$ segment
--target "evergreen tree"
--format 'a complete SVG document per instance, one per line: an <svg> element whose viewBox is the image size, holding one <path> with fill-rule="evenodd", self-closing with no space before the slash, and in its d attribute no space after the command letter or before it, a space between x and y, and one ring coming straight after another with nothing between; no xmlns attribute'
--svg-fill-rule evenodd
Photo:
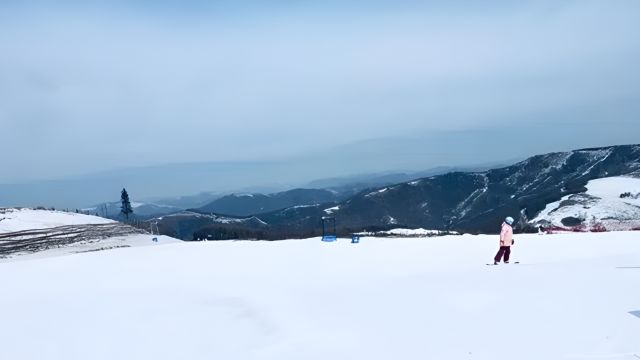
<svg viewBox="0 0 640 360"><path fill-rule="evenodd" d="M121 213L125 215L126 219L129 220L129 216L133 213L133 209L130 202L128 193L124 187L121 193Z"/></svg>

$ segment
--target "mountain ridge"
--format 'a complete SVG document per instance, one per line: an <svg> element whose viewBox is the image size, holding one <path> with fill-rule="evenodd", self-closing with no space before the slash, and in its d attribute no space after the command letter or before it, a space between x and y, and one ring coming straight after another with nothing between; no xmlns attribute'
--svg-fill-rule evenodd
<svg viewBox="0 0 640 360"><path fill-rule="evenodd" d="M516 218L518 228L523 229L529 226L528 221L533 218L550 203L560 200L564 196L583 192L588 181L599 178L640 173L640 145L618 145L582 149L566 152L556 152L533 156L527 159L505 167L478 172L451 172L364 191L339 202L329 202L301 208L288 208L260 214L253 214L268 225L267 230L294 236L298 234L317 234L320 228L320 219L324 216L335 216L339 231L346 233L375 228L383 229L397 226L476 233L494 233L504 217L509 216ZM329 213L325 210L335 208Z"/></svg>

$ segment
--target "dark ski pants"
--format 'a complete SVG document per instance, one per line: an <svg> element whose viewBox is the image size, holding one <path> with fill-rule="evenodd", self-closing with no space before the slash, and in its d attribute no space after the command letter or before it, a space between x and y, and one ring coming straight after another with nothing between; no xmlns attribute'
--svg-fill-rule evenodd
<svg viewBox="0 0 640 360"><path fill-rule="evenodd" d="M510 253L510 246L501 246L499 250L494 259L495 262L500 262L504 254L504 261L507 262L509 261Z"/></svg>

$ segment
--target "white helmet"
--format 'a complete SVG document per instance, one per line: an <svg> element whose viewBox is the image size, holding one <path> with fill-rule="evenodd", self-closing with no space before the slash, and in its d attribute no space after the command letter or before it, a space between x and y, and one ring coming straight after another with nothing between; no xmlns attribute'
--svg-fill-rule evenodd
<svg viewBox="0 0 640 360"><path fill-rule="evenodd" d="M514 219L513 218L509 216L510 217L506 217L505 222L510 225L512 225L514 221Z"/></svg>

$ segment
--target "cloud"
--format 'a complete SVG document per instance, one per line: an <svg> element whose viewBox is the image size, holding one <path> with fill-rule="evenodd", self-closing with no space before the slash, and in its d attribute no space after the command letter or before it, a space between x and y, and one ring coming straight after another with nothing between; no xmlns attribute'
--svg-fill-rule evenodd
<svg viewBox="0 0 640 360"><path fill-rule="evenodd" d="M139 1L95 4L38 2L31 6L8 4L0 16L0 122L5 130L1 138L8 146L23 148L6 167L27 177L50 177L117 166L168 162L275 158L380 136L411 134L418 131L461 130L524 120L545 122L546 118L531 119L531 114L558 112L570 119L573 110L587 105L631 103L640 93L640 71L635 64L640 60L640 31L635 20L640 4L633 1L522 2L518 5L494 0L483 7L437 2L429 7L416 2L388 3L329 2L314 6L293 2L219 2L191 2L186 6L171 1L153 2ZM607 119L606 111L590 116L575 112L584 122L597 123ZM635 108L629 106L627 115L635 115Z"/></svg>

